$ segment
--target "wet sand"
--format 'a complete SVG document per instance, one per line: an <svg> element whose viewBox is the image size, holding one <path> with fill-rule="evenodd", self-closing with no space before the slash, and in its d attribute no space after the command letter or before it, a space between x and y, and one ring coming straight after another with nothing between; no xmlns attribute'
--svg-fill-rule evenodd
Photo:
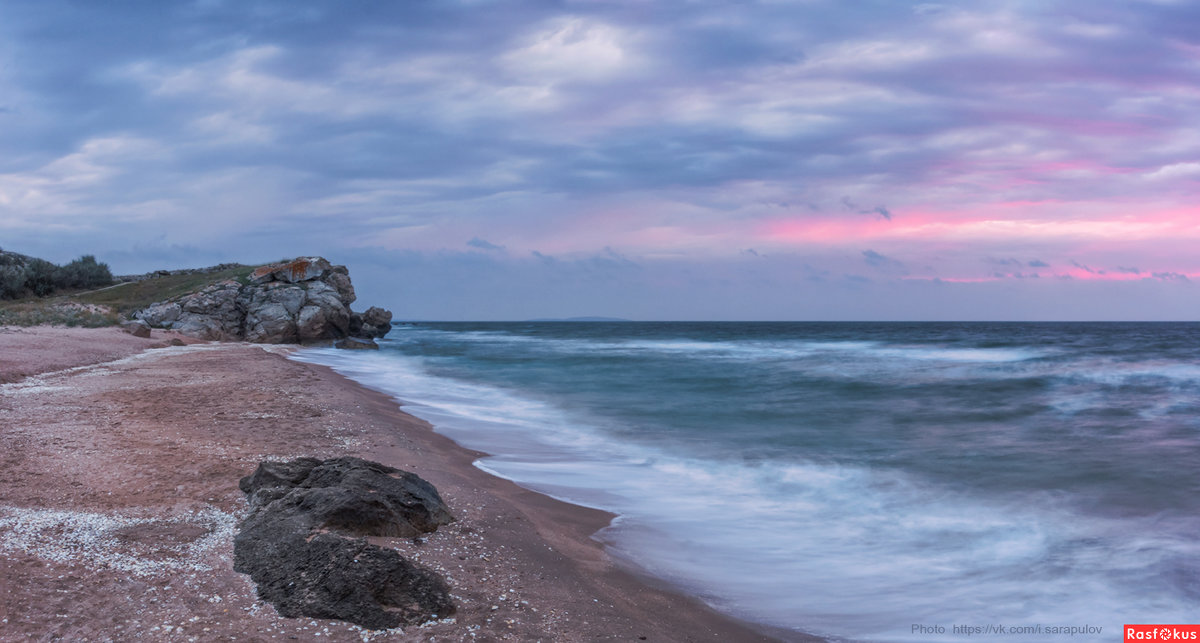
<svg viewBox="0 0 1200 643"><path fill-rule="evenodd" d="M389 640L402 641L735 641L812 640L801 636L763 630L720 615L695 600L654 585L612 560L590 536L612 519L609 514L562 503L484 473L471 464L479 454L461 448L422 421L402 412L391 398L359 386L326 368L286 360L287 347L189 342L188 346L168 347L162 330L146 341L110 329L0 329L0 383L0 426L0 640L331 641ZM247 507L236 483L263 459L356 455L415 472L436 486L458 520L418 544L408 540L374 539L447 575L459 608L454 617L402 630L369 631L337 621L283 618L256 597L249 578L232 570L232 533Z"/></svg>

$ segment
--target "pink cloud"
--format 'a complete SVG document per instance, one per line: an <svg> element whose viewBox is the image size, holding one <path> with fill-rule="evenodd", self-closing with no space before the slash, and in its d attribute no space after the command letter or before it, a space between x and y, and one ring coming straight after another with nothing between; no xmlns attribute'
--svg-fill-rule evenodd
<svg viewBox="0 0 1200 643"><path fill-rule="evenodd" d="M1200 263L1190 249L1200 237L1200 207L1160 204L1150 207L1133 203L1014 200L982 205L958 211L896 207L891 222L860 217L822 215L771 219L755 230L763 245L794 249L800 252L853 257L864 247L875 248L906 263L910 270L905 280L938 280L950 283L973 283L1025 279L1065 279L1094 282L1179 281L1200 279Z"/></svg>
<svg viewBox="0 0 1200 643"><path fill-rule="evenodd" d="M784 243L845 245L880 239L938 241L965 243L975 240L1011 240L1031 243L1070 240L1127 242L1133 240L1200 238L1200 207L1187 207L1149 211L1127 204L1064 204L1047 201L1014 201L981 206L967 212L927 210L897 210L893 221L840 217L804 217L770 220L759 231L769 241Z"/></svg>

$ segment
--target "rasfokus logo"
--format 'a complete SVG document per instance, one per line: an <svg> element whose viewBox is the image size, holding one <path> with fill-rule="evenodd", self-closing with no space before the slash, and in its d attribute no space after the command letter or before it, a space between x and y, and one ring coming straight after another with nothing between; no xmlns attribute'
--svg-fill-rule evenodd
<svg viewBox="0 0 1200 643"><path fill-rule="evenodd" d="M1125 624L1124 629L1124 641L1128 643L1134 641L1200 641L1200 624Z"/></svg>

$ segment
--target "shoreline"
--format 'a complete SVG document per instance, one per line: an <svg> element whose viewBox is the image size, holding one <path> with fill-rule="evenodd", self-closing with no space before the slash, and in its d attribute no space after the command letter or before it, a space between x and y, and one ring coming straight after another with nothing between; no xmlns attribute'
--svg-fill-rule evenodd
<svg viewBox="0 0 1200 643"><path fill-rule="evenodd" d="M610 557L591 536L614 516L560 501L484 472L472 463L484 454L464 448L403 410L395 399L320 366L285 358L288 347L198 343L149 351L171 335L156 330L152 339L140 341L113 329L32 329L0 334L0 346L11 345L24 332L35 336L33 357L24 364L0 363L0 378L10 371L28 376L38 361L56 368L0 388L0 452L5 454L0 494L0 640L130 637L170 640L286 640L320 633L330 640L505 640L814 641L819 639L736 621ZM282 618L255 597L251 581L231 569L232 542L199 545L221 529L196 522L200 509L240 520L246 507L236 484L261 458L357 455L417 473L436 486L458 520L434 533L423 543L377 539L447 576L460 608L453 620L376 633L335 621ZM21 516L42 515L51 510L89 518L93 532L81 555L53 557L54 545L14 528ZM73 341L103 345L117 361L92 359L91 366L61 364ZM167 572L138 577L115 568L116 562L135 559L172 571L176 562L207 568L206 573ZM132 609L142 618L118 625L112 614Z"/></svg>
<svg viewBox="0 0 1200 643"><path fill-rule="evenodd" d="M472 485L508 504L498 512L505 514L514 509L544 543L563 555L597 593L605 597L616 610L652 621L669 613L660 626L675 620L689 621L688 625L678 624L679 630L656 640L707 640L690 631L697 625L715 641L819 641L824 640L737 619L719 612L677 588L609 555L601 543L591 537L609 524L616 514L567 502L521 486L515 482L489 473L475 466L475 460L490 454L463 446L437 431L433 424L403 411L403 404L388 393L372 389L338 373L328 366L306 363L308 367L325 371L371 398L376 407L372 413L400 415L397 421L407 423L405 437L420 444L420 450L452 465L444 471L420 465L405 466L435 485L445 498L444 489L458 488L464 484ZM410 450L387 445L377 452L380 461L387 463L404 461ZM686 632L685 638L669 638Z"/></svg>

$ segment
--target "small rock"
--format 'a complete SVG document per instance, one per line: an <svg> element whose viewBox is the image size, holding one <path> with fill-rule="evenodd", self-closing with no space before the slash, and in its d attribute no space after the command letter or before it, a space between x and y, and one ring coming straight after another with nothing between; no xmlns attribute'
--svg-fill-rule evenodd
<svg viewBox="0 0 1200 643"><path fill-rule="evenodd" d="M137 320L125 321L120 324L121 330L136 337L147 338L151 338L151 329L149 324L142 320Z"/></svg>
<svg viewBox="0 0 1200 643"><path fill-rule="evenodd" d="M364 349L369 350L378 350L380 346L371 339L366 339L354 337L348 337L343 339L339 340L334 343L334 347L341 349L360 350Z"/></svg>

